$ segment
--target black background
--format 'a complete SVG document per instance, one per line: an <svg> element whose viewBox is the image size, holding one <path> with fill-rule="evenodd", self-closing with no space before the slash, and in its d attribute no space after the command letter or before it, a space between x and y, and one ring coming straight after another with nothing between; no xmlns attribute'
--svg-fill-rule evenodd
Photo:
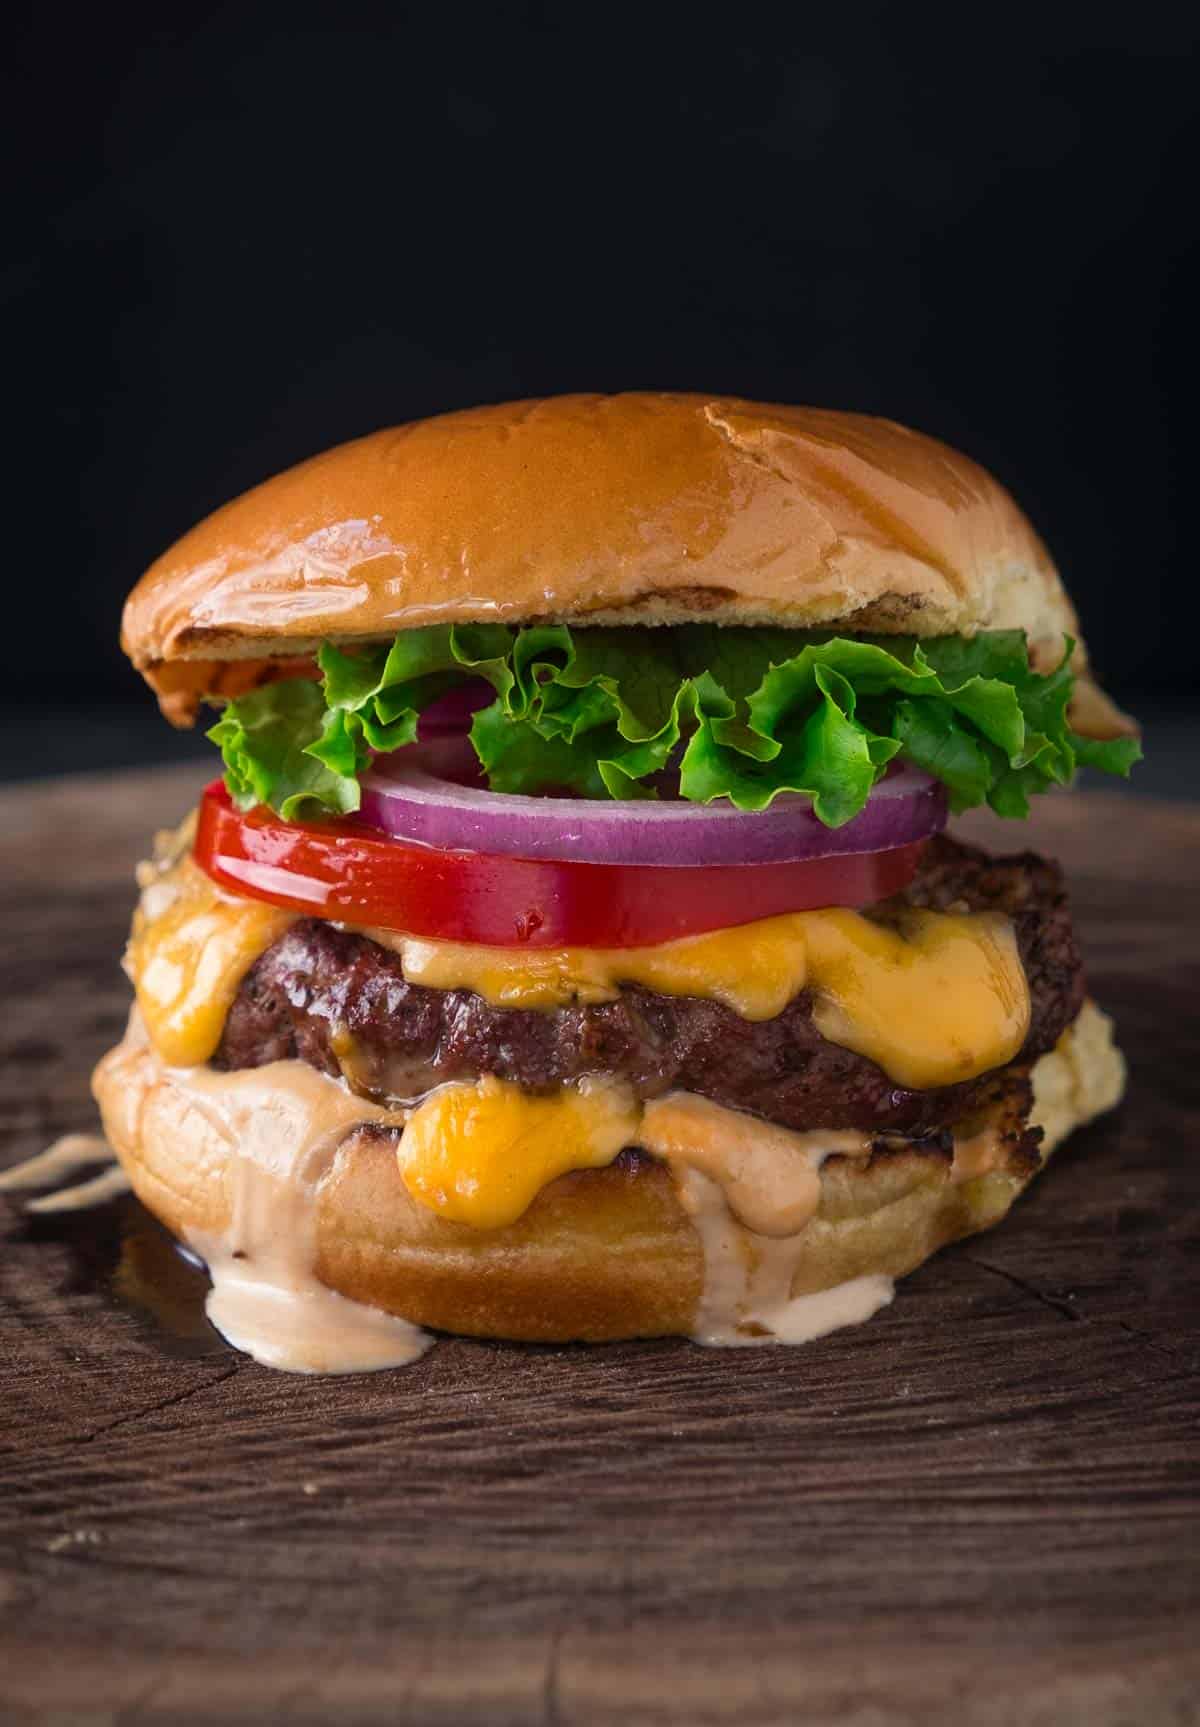
<svg viewBox="0 0 1200 1727"><path fill-rule="evenodd" d="M51 714L91 705L94 751L113 715L151 713L115 642L122 595L164 545L224 499L317 449L387 423L479 402L572 389L692 388L882 412L962 445L1011 486L1048 539L1081 608L1094 656L1115 695L1142 708L1170 711L1195 699L1193 649L1182 623L1193 587L1185 531L1193 507L1198 120L1194 32L1134 53L1118 41L1080 55L1063 11L1017 23L1009 11L858 5L815 28L817 9L561 6L255 6L32 12L10 40L2 114L9 163L4 273L10 434L6 583L30 651L6 654L7 737L30 725L28 702ZM61 764L48 719L40 755L20 741L24 772Z"/></svg>

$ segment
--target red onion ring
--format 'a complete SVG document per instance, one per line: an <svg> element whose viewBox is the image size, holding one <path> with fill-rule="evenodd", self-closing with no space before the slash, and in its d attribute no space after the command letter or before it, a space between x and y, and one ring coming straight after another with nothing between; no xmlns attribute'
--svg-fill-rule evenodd
<svg viewBox="0 0 1200 1727"><path fill-rule="evenodd" d="M861 814L840 828L830 829L817 819L809 797L784 793L762 812L742 812L729 804L701 805L683 801L612 801L494 793L478 785L478 763L465 740L448 738L426 746L410 747L378 759L363 780L359 819L399 839L444 849L601 864L666 866L777 863L884 850L913 843L943 828L948 815L945 786L915 769L904 765L889 772L874 788Z"/></svg>
<svg viewBox="0 0 1200 1727"><path fill-rule="evenodd" d="M474 679L452 689L425 708L419 715L417 731L418 741L423 742L449 737L464 737L468 732L475 713L495 700L495 691L484 679Z"/></svg>

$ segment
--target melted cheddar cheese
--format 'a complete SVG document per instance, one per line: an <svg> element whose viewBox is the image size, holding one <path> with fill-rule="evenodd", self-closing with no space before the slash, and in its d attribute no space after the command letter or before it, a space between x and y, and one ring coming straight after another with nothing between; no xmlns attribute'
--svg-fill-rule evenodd
<svg viewBox="0 0 1200 1727"><path fill-rule="evenodd" d="M954 915L912 910L892 928L852 910L832 909L788 914L651 948L535 950L492 948L365 931L401 954L407 980L430 988L471 990L498 1007L545 1009L617 999L621 985L635 983L663 994L714 999L751 1021L775 1018L805 987L814 991L816 1025L826 1038L870 1058L901 1085L921 1089L962 1081L1011 1061L1025 1040L1029 1021L1029 994L1010 922L998 914Z"/></svg>
<svg viewBox="0 0 1200 1727"><path fill-rule="evenodd" d="M125 962L150 1039L164 1061L175 1066L196 1066L208 1061L218 1048L227 1015L247 970L294 920L293 914L262 902L225 894L188 859L149 883L135 917Z"/></svg>
<svg viewBox="0 0 1200 1727"><path fill-rule="evenodd" d="M413 1198L442 1217L480 1229L496 1229L517 1221L548 1182L569 1171L606 1166L637 1138L641 1112L628 1087L611 1079L587 1078L545 1096L529 1094L517 1085L486 1076L475 1083L455 1082L440 1087L411 1112L397 1152L402 1177Z"/></svg>
<svg viewBox="0 0 1200 1727"><path fill-rule="evenodd" d="M575 1003L590 1004L616 1000L622 984L641 984L660 993L718 1000L752 1021L775 1017L804 985L806 968L804 945L793 938L794 917L784 916L645 948L611 949L543 949L494 948L370 932L402 954L406 979L436 989L468 988L496 1006L548 1010Z"/></svg>
<svg viewBox="0 0 1200 1727"><path fill-rule="evenodd" d="M810 977L815 992L814 1019L818 1030L830 1041L869 1057L900 1085L922 1090L964 1081L1011 1061L1024 1043L1030 1022L1030 994L1010 921L999 914L950 915L916 910L906 913L898 929L883 927L852 911L834 910L805 914Z"/></svg>

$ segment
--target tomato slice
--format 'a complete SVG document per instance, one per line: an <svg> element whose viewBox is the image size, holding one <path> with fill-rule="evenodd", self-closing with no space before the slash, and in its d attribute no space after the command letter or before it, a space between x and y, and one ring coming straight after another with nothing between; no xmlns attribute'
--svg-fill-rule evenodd
<svg viewBox="0 0 1200 1727"><path fill-rule="evenodd" d="M498 946L601 948L647 946L793 911L874 903L905 888L915 872L925 841L883 851L800 862L700 867L628 866L525 859L406 843L351 822L287 823L263 807L242 814L219 780L207 787L200 804L194 857L213 880L229 890L314 916L432 938Z"/></svg>

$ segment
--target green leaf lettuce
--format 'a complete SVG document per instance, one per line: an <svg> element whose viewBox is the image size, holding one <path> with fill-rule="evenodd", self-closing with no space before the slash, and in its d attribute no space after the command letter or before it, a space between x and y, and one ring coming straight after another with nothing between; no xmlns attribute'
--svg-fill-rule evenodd
<svg viewBox="0 0 1200 1727"><path fill-rule="evenodd" d="M415 740L420 713L449 690L477 678L491 684L496 699L474 717L470 739L494 791L523 793L563 790L585 797L654 798L662 775L678 773L678 795L701 803L724 797L743 810L761 810L783 792L806 793L821 821L834 828L854 818L891 759L905 759L945 783L955 812L986 802L1002 815L1024 816L1030 795L1071 780L1078 764L1126 775L1141 751L1133 738L1101 743L1076 737L1068 723L1070 640L1056 669L1040 675L1031 668L1022 632L987 632L972 638L845 638L798 632L687 625L669 628L438 626L401 632L388 647L348 655L326 643L318 658L323 682L288 679L229 703L209 735L223 749L228 787L241 808L267 802L287 819L358 808L359 780L375 753L396 751Z"/></svg>

